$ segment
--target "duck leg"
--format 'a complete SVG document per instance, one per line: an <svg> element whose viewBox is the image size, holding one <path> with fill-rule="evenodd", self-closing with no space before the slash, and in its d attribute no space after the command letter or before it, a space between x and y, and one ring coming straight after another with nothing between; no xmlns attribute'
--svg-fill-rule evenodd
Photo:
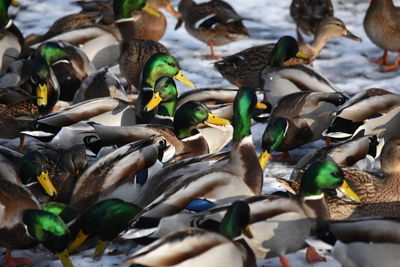
<svg viewBox="0 0 400 267"><path fill-rule="evenodd" d="M25 258L13 258L11 254L11 249L7 248L6 254L4 260L3 267L16 267L20 265L33 265L33 264L29 259Z"/></svg>
<svg viewBox="0 0 400 267"><path fill-rule="evenodd" d="M283 266L286 267L291 267L287 259L288 258L282 257L280 257L280 261Z"/></svg>
<svg viewBox="0 0 400 267"><path fill-rule="evenodd" d="M215 44L214 41L211 40L208 44L210 48L210 53L212 54L204 56L204 58L209 59L218 59L222 58L221 56L217 56L214 52L214 48Z"/></svg>
<svg viewBox="0 0 400 267"><path fill-rule="evenodd" d="M398 66L400 62L400 49L398 52L398 55L394 63L395 64L390 65L382 66L382 71L386 72L387 71L397 70L398 68Z"/></svg>
<svg viewBox="0 0 400 267"><path fill-rule="evenodd" d="M389 51L385 50L383 56L378 58L372 58L371 61L374 62L378 63L382 65L386 65L387 64L388 56L388 52Z"/></svg>
<svg viewBox="0 0 400 267"><path fill-rule="evenodd" d="M25 136L23 135L20 136L20 141L19 146L17 150L17 152L22 153L23 153L24 149L24 144Z"/></svg>
<svg viewBox="0 0 400 267"><path fill-rule="evenodd" d="M314 263L324 261L326 262L326 258L320 255L316 252L315 248L310 246L310 247L307 248L306 257L307 262L312 263Z"/></svg>

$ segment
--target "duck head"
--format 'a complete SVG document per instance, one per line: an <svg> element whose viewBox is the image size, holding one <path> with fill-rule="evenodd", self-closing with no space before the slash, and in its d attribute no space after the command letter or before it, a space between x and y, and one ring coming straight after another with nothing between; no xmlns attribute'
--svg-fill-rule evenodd
<svg viewBox="0 0 400 267"><path fill-rule="evenodd" d="M300 196L305 197L318 196L323 195L323 190L328 189L337 189L343 193L346 196L356 202L360 202L359 198L356 193L352 190L344 179L343 173L339 166L335 163L331 161L318 161L310 165L304 173L302 177L300 188Z"/></svg>
<svg viewBox="0 0 400 267"><path fill-rule="evenodd" d="M270 153L277 150L281 144L284 138L286 133L289 126L289 123L287 119L279 117L274 120L269 122L263 134L262 139L262 151L259 158L260 165L264 169L270 157Z"/></svg>
<svg viewBox="0 0 400 267"><path fill-rule="evenodd" d="M308 59L308 56L301 52L299 49L297 41L292 37L290 36L282 36L275 45L271 53L270 61L269 61L268 65L271 67L281 67L285 61L286 61L291 58L296 57L302 58L304 59Z"/></svg>
<svg viewBox="0 0 400 267"><path fill-rule="evenodd" d="M242 201L236 201L231 204L223 218L219 227L219 232L223 235L231 240L241 235L242 233L251 239L253 236L248 226L250 219L250 207L246 202Z"/></svg>
<svg viewBox="0 0 400 267"><path fill-rule="evenodd" d="M178 139L182 140L183 139L198 134L197 125L201 123L205 123L210 126L217 125L226 125L230 124L229 121L218 117L210 112L206 105L196 101L189 101L184 104L177 109L174 116L174 120L173 124L175 133Z"/></svg>
<svg viewBox="0 0 400 267"><path fill-rule="evenodd" d="M49 165L47 157L41 153L37 151L33 151L24 155L24 156L19 163L20 175L22 181L26 184L37 180L48 195L51 196L57 195L57 191L53 184L50 176L49 175Z"/></svg>
<svg viewBox="0 0 400 267"><path fill-rule="evenodd" d="M173 117L176 109L177 103L178 91L175 84L174 80L170 77L162 77L156 80L154 91L151 100L147 104L144 109L147 112L152 110L159 105L158 115Z"/></svg>
<svg viewBox="0 0 400 267"><path fill-rule="evenodd" d="M79 232L71 244L69 248L70 251L75 249L81 245L86 240L89 235L95 235L102 241L109 241L113 239L122 231L128 227L131 221L142 209L134 205L115 198L116 199L109 199L98 202L86 210L82 215L77 223L79 227ZM102 246L97 246L94 257L99 258L103 253ZM103 244L100 241L99 244Z"/></svg>
<svg viewBox="0 0 400 267"><path fill-rule="evenodd" d="M146 0L114 0L113 3L114 18L117 23L120 22L127 20L131 20L132 18L132 13L135 12L143 10L144 11L154 16L159 17L161 14L155 9L148 4Z"/></svg>
<svg viewBox="0 0 400 267"><path fill-rule="evenodd" d="M58 257L62 263L64 267L71 267L73 266L69 258L68 253L66 249L69 243L69 231L67 225L63 222L61 218L47 211L39 210L28 209L23 212L22 219L23 222L26 227L28 234L33 238L37 240L41 243Z"/></svg>
<svg viewBox="0 0 400 267"><path fill-rule="evenodd" d="M191 88L195 88L195 86L183 73L180 67L178 62L172 55L164 53L156 53L146 62L143 68L142 75L142 87L149 87L154 88L156 82L158 78L166 76L171 77L181 82L187 86Z"/></svg>

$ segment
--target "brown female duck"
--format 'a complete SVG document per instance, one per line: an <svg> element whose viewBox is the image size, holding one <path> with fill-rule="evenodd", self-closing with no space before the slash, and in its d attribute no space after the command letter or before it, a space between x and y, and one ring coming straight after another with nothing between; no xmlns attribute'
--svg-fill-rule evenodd
<svg viewBox="0 0 400 267"><path fill-rule="evenodd" d="M384 71L396 70L400 61L400 7L395 7L392 0L371 0L370 5L364 19L364 28L366 33L372 42L376 44L380 48L384 49L384 53L382 57L373 60L383 65L387 65L387 51L391 51L398 52L398 56L394 63L394 64L382 67L383 72Z"/></svg>
<svg viewBox="0 0 400 267"><path fill-rule="evenodd" d="M211 59L219 59L219 56L215 55L213 47L227 44L241 39L248 38L249 35L246 28L242 22L244 18L238 15L231 5L221 0L213 0L205 3L197 4L192 0L182 0L179 4L178 10L182 15L175 28L176 30L181 26L182 22L185 22L185 28L192 36L209 45L210 46L211 54L204 57Z"/></svg>

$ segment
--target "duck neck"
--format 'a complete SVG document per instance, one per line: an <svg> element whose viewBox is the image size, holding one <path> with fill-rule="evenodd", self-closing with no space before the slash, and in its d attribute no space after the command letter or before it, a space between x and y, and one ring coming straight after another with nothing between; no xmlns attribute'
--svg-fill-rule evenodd
<svg viewBox="0 0 400 267"><path fill-rule="evenodd" d="M310 52L307 53L311 60L315 59L316 57L320 52L331 37L324 32L318 31L316 32L313 42L308 46L309 50L311 50L311 55Z"/></svg>
<svg viewBox="0 0 400 267"><path fill-rule="evenodd" d="M234 129L233 137L233 141L236 143L239 142L246 137L251 136L251 122L250 111L249 113L247 109L242 109L238 111L240 112L234 112L232 125Z"/></svg>
<svg viewBox="0 0 400 267"><path fill-rule="evenodd" d="M232 150L230 154L230 161L238 173L243 179L250 189L256 194L261 194L262 190L263 180L263 172L259 163L258 158L256 154L251 134L234 143Z"/></svg>
<svg viewBox="0 0 400 267"><path fill-rule="evenodd" d="M172 101L164 102L160 103L160 105L158 111L158 115L164 116L173 117L176 109L177 104L175 100L170 100Z"/></svg>
<svg viewBox="0 0 400 267"><path fill-rule="evenodd" d="M329 210L323 194L322 192L320 195L307 196L302 198L301 202L306 205L306 207L310 208L314 214L312 215L319 219L325 220L329 220L330 218Z"/></svg>
<svg viewBox="0 0 400 267"><path fill-rule="evenodd" d="M127 46L133 44L134 40L138 38L138 31L135 24L134 18L129 18L131 19L123 19L116 22L118 28L120 32L122 39L122 45L121 49L123 53L125 51Z"/></svg>

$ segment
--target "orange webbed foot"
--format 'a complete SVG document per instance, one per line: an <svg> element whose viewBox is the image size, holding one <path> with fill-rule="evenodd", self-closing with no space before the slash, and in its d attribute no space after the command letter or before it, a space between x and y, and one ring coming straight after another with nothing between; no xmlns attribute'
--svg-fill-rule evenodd
<svg viewBox="0 0 400 267"><path fill-rule="evenodd" d="M307 262L311 263L322 262L322 261L326 262L326 258L318 254L314 247L308 247L307 250L306 254L306 258Z"/></svg>

